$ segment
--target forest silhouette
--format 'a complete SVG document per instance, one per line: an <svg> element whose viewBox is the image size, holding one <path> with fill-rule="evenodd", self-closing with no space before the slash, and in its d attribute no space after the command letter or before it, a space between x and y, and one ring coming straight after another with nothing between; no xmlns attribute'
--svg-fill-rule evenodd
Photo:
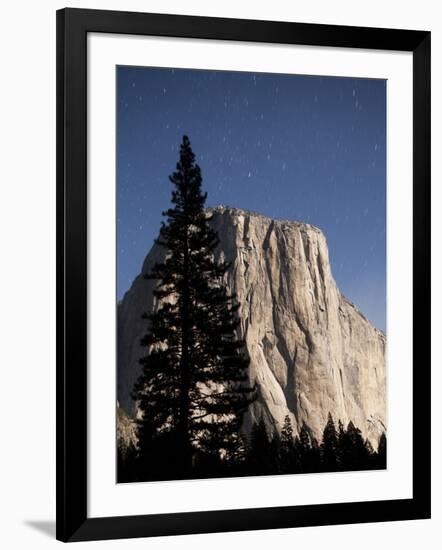
<svg viewBox="0 0 442 550"><path fill-rule="evenodd" d="M157 438L152 444L150 459L146 461L146 456L132 445L118 450L118 482L153 481L165 480L268 475L373 470L385 469L387 465L387 441L385 433L381 434L376 452L368 441L363 439L361 432L351 421L345 429L340 420L336 426L330 413L320 443L315 439L306 425L302 426L299 436L293 436L293 429L289 416L286 416L281 432L270 435L263 420L254 425L249 435L243 435L239 452L233 457L226 458L198 448L194 451L192 467L184 476L181 468L176 468L180 458L174 454L173 436L169 433Z"/></svg>

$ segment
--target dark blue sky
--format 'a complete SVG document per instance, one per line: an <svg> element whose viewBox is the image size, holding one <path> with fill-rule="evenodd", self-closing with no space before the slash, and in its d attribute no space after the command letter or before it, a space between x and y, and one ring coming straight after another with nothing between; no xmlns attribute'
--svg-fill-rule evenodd
<svg viewBox="0 0 442 550"><path fill-rule="evenodd" d="M304 221L320 227L326 235L333 274L341 291L378 327L385 330L386 286L386 84L385 80L171 69L117 67L117 292L120 299L139 272L144 258L158 233L162 211L169 207L171 187L167 177L174 169L182 136L187 133L202 170L204 188L208 193L207 206L222 204L252 210L274 218Z"/></svg>

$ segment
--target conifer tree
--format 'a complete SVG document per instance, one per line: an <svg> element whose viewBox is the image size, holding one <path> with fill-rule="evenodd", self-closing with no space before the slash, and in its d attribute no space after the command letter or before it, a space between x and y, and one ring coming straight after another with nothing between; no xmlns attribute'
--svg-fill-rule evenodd
<svg viewBox="0 0 442 550"><path fill-rule="evenodd" d="M343 439L345 434L345 432L344 426L341 420L339 418L338 425L337 437L338 443L338 447Z"/></svg>
<svg viewBox="0 0 442 550"><path fill-rule="evenodd" d="M328 470L335 470L337 467L337 460L338 438L334 422L331 414L329 411L327 423L324 429L323 433L321 449L322 456L322 460L324 468Z"/></svg>
<svg viewBox="0 0 442 550"><path fill-rule="evenodd" d="M268 474L274 475L282 473L281 462L281 443L279 433L275 432L272 437L270 443L268 465Z"/></svg>
<svg viewBox="0 0 442 550"><path fill-rule="evenodd" d="M284 421L283 427L282 427L280 440L281 442L281 470L284 472L288 472L295 468L295 443L293 433L293 429L289 415L286 415Z"/></svg>
<svg viewBox="0 0 442 550"><path fill-rule="evenodd" d="M347 427L342 443L342 468L346 470L355 470L367 468L369 461L369 451L366 446L359 429L354 426L353 422L350 421Z"/></svg>
<svg viewBox="0 0 442 550"><path fill-rule="evenodd" d="M216 232L209 226L210 218L204 208L206 197L201 188L202 177L188 138L184 135L176 169L169 178L174 187L172 194L173 206L163 213L167 220L162 225L156 243L165 249L164 262L156 264L147 278L158 280L155 295L158 306L154 312L144 317L148 320L148 331L142 340L146 355L140 360L143 369L133 393L142 414L138 424L138 439L147 456L161 440L184 476L191 471L195 449L227 457L237 451L242 414L251 400L253 391L247 383L248 358L245 353L244 342L236 337L239 323L234 295L229 296L222 281L229 266L226 262L215 262L214 252L219 242Z"/></svg>
<svg viewBox="0 0 442 550"><path fill-rule="evenodd" d="M299 435L299 439L298 450L301 469L304 473L305 472L310 470L310 464L311 452L312 448L310 434L308 429L305 423L303 423Z"/></svg>
<svg viewBox="0 0 442 550"><path fill-rule="evenodd" d="M248 459L250 467L251 473L256 474L270 474L271 452L271 440L266 428L265 422L262 416L259 421L252 426L250 437L250 446Z"/></svg>
<svg viewBox="0 0 442 550"><path fill-rule="evenodd" d="M338 422L337 439L337 460L338 466L340 470L343 469L343 458L345 438L345 429L342 421L340 418Z"/></svg>
<svg viewBox="0 0 442 550"><path fill-rule="evenodd" d="M386 468L387 460L387 441L385 432L383 432L380 437L378 445L377 456L377 461L376 459L377 465L378 467L383 469Z"/></svg>
<svg viewBox="0 0 442 550"><path fill-rule="evenodd" d="M318 472L322 470L321 465L321 453L320 446L317 440L312 436L311 443L311 449L309 453L308 463L309 465L309 471L314 472Z"/></svg>
<svg viewBox="0 0 442 550"><path fill-rule="evenodd" d="M376 465L377 453L374 452L374 449L369 439L367 437L364 443L366 456L366 469L372 469L376 468Z"/></svg>
<svg viewBox="0 0 442 550"><path fill-rule="evenodd" d="M293 430L291 422L289 415L286 415L285 417L283 426L281 430L281 444L287 447L291 447L293 444Z"/></svg>

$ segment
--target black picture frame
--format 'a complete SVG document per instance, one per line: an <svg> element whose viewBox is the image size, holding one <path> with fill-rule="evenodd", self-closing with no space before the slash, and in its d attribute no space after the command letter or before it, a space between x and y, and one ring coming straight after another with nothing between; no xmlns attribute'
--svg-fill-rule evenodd
<svg viewBox="0 0 442 550"><path fill-rule="evenodd" d="M323 525L430 518L430 33L422 31L351 27L325 25L76 9L64 9L57 12L57 507L57 538L62 541L77 541ZM258 42L286 44L407 51L413 54L413 379L413 499L343 503L131 516L88 518L87 509L87 161L87 34L92 32Z"/></svg>

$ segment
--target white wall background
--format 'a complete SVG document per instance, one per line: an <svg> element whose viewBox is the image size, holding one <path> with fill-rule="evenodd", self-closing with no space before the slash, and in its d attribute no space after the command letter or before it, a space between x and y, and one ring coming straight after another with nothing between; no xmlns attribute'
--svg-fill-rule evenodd
<svg viewBox="0 0 442 550"><path fill-rule="evenodd" d="M319 23L423 29L432 31L433 159L433 370L433 519L427 521L326 527L151 539L148 543L152 549L171 548L215 549L229 547L279 548L292 547L355 549L387 548L391 545L402 549L435 548L442 537L441 442L442 401L439 394L442 386L440 337L442 325L438 311L442 306L441 286L436 283L442 279L442 217L439 212L441 207L442 149L441 107L442 87L442 20L439 0L389 2L378 0L363 3L352 0L312 0L308 2L265 2L228 0L211 4L202 0L125 0L66 2L48 0L43 3L23 0L2 5L1 57L0 112L0 193L0 343L1 424L0 429L0 544L7 549L24 548L45 549L54 547L55 487L55 130L55 10L64 6L280 20ZM94 544L113 548L144 548L147 540L98 542Z"/></svg>

